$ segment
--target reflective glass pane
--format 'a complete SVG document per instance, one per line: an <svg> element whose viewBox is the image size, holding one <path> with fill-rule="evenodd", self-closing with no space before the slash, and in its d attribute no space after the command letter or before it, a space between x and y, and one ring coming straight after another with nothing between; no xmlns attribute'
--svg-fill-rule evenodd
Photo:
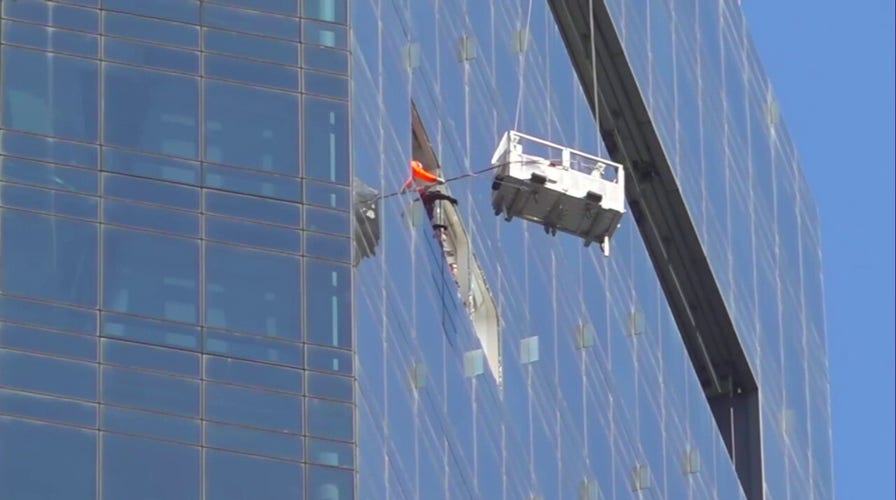
<svg viewBox="0 0 896 500"><path fill-rule="evenodd" d="M316 500L325 500L329 499L350 500L354 500L354 472L350 470L310 465L307 468L307 477L308 498Z"/></svg>
<svg viewBox="0 0 896 500"><path fill-rule="evenodd" d="M199 184L200 168L198 163L113 149L104 147L102 153L104 170L112 171L137 176L188 184Z"/></svg>
<svg viewBox="0 0 896 500"><path fill-rule="evenodd" d="M0 183L0 204L9 207L80 218L93 220L97 220L98 199L70 193L11 184Z"/></svg>
<svg viewBox="0 0 896 500"><path fill-rule="evenodd" d="M188 376L200 377L200 363L199 354L175 349L150 346L132 342L128 342L109 339L102 339L102 359L104 364L117 365L132 368L139 368Z"/></svg>
<svg viewBox="0 0 896 500"><path fill-rule="evenodd" d="M349 235L351 231L351 226L349 213L308 207L305 210L305 228L313 231L326 232L342 235Z"/></svg>
<svg viewBox="0 0 896 500"><path fill-rule="evenodd" d="M344 238L325 235L317 233L305 232L305 254L309 256L345 261L350 261L352 252L351 242L348 238Z"/></svg>
<svg viewBox="0 0 896 500"><path fill-rule="evenodd" d="M40 134L96 142L98 133L97 106L98 87L98 65L94 61L11 47L3 47L0 53L0 67L3 107L2 123L4 127Z"/></svg>
<svg viewBox="0 0 896 500"><path fill-rule="evenodd" d="M221 82L206 81L206 143L205 158L210 161L259 170L271 171L291 175L298 175L299 133L298 112L298 95Z"/></svg>
<svg viewBox="0 0 896 500"><path fill-rule="evenodd" d="M302 438L297 435L290 435L279 432L265 431L243 427L208 422L205 426L205 446L290 460L299 461L302 457Z"/></svg>
<svg viewBox="0 0 896 500"><path fill-rule="evenodd" d="M303 472L300 464L216 450L207 450L206 455L206 494L208 499L223 500L278 500L303 498Z"/></svg>
<svg viewBox="0 0 896 500"><path fill-rule="evenodd" d="M224 422L297 434L301 433L302 427L301 396L263 391L216 383L206 382L205 389L206 415L208 419Z"/></svg>
<svg viewBox="0 0 896 500"><path fill-rule="evenodd" d="M98 56L99 46L98 36L23 23L3 21L0 27L0 34L4 43L25 46L37 49L95 58Z"/></svg>
<svg viewBox="0 0 896 500"><path fill-rule="evenodd" d="M331 22L342 23L347 23L346 6L346 0L303 0L303 7L302 16Z"/></svg>
<svg viewBox="0 0 896 500"><path fill-rule="evenodd" d="M51 355L55 355L91 361L97 361L97 337L91 336L77 335L53 332L45 330L7 323L0 322L0 346Z"/></svg>
<svg viewBox="0 0 896 500"><path fill-rule="evenodd" d="M348 348L352 347L351 328L351 271L348 265L321 261L306 258L306 308L306 341L318 344Z"/></svg>
<svg viewBox="0 0 896 500"><path fill-rule="evenodd" d="M117 432L140 435L153 438L197 444L201 443L200 424L199 419L178 417L157 413L103 405L102 410L103 430Z"/></svg>
<svg viewBox="0 0 896 500"><path fill-rule="evenodd" d="M187 23L196 24L199 22L199 7L200 3L195 0L153 0L151 3L144 0L103 0L103 5L104 9L126 12Z"/></svg>
<svg viewBox="0 0 896 500"><path fill-rule="evenodd" d="M187 500L198 500L200 496L200 480L201 476L200 449L196 447L110 433L104 433L102 437L102 479L103 497L107 499L148 500L170 499Z"/></svg>
<svg viewBox="0 0 896 500"><path fill-rule="evenodd" d="M306 70L303 73L303 92L341 99L349 99L349 82L348 78L342 76Z"/></svg>
<svg viewBox="0 0 896 500"><path fill-rule="evenodd" d="M205 351L209 353L289 366L299 367L303 366L302 347L298 344L241 335L212 331L207 331L205 339Z"/></svg>
<svg viewBox="0 0 896 500"><path fill-rule="evenodd" d="M96 224L3 209L0 230L0 245L3 257L0 261L0 283L4 292L69 303L87 307L95 307L97 303L97 230Z"/></svg>
<svg viewBox="0 0 896 500"><path fill-rule="evenodd" d="M106 227L103 232L104 270L104 307L111 310L165 319L194 323L198 321L198 303L199 241L190 240L137 231Z"/></svg>
<svg viewBox="0 0 896 500"><path fill-rule="evenodd" d="M303 371L221 357L207 356L205 363L205 379L274 390L296 393L301 393L303 389L302 382Z"/></svg>
<svg viewBox="0 0 896 500"><path fill-rule="evenodd" d="M354 436L353 423L353 407L348 404L316 399L306 398L307 417L307 433L312 436L345 441L353 441Z"/></svg>
<svg viewBox="0 0 896 500"><path fill-rule="evenodd" d="M353 352L309 345L306 348L306 367L311 370L328 371L349 375L353 374Z"/></svg>
<svg viewBox="0 0 896 500"><path fill-rule="evenodd" d="M92 500L96 499L96 432L92 431L4 417L0 417L0 468L0 499L49 499Z"/></svg>
<svg viewBox="0 0 896 500"><path fill-rule="evenodd" d="M205 26L219 28L296 41L299 40L300 29L298 19L267 14L259 12L220 6L206 1L203 5L203 21Z"/></svg>
<svg viewBox="0 0 896 500"><path fill-rule="evenodd" d="M10 321L41 326L53 329L69 331L91 335L96 334L97 322L97 315L94 311L58 306L41 302L19 299L7 296L0 296L0 317Z"/></svg>
<svg viewBox="0 0 896 500"><path fill-rule="evenodd" d="M199 53L197 52L165 47L154 44L149 44L111 38L105 38L103 55L106 60L126 63L154 68L190 73L199 73Z"/></svg>
<svg viewBox="0 0 896 500"><path fill-rule="evenodd" d="M183 378L107 366L102 367L102 402L191 417L198 417L200 412L200 392L199 381Z"/></svg>
<svg viewBox="0 0 896 500"><path fill-rule="evenodd" d="M96 428L97 424L97 405L92 402L82 402L23 392L4 390L0 390L0 413L8 415L27 417L35 419L85 427Z"/></svg>
<svg viewBox="0 0 896 500"><path fill-rule="evenodd" d="M106 63L104 73L104 141L108 144L144 151L190 158L198 158L198 136L199 84L196 78Z"/></svg>
<svg viewBox="0 0 896 500"><path fill-rule="evenodd" d="M348 75L349 67L349 60L347 52L309 45L303 46L303 66L324 71Z"/></svg>
<svg viewBox="0 0 896 500"><path fill-rule="evenodd" d="M99 154L97 146L78 143L74 142L0 130L0 153L17 156L66 164L88 168L97 168Z"/></svg>
<svg viewBox="0 0 896 500"><path fill-rule="evenodd" d="M343 184L349 184L349 155L350 149L348 145L348 109L346 103L309 97L304 98L304 120L305 176Z"/></svg>
<svg viewBox="0 0 896 500"><path fill-rule="evenodd" d="M36 185L52 189L64 190L88 194L98 194L98 177L95 171L80 169L9 157L0 157L0 179L20 183Z"/></svg>
<svg viewBox="0 0 896 500"><path fill-rule="evenodd" d="M304 43L342 49L348 49L348 35L345 27L336 25L306 20L302 24L302 42Z"/></svg>
<svg viewBox="0 0 896 500"><path fill-rule="evenodd" d="M255 10L269 11L275 13L294 16L298 14L298 2L295 0L207 0L216 3L228 4Z"/></svg>
<svg viewBox="0 0 896 500"><path fill-rule="evenodd" d="M200 223L198 214L140 204L134 204L108 199L103 202L103 214L104 222L110 224L132 226L156 231L173 233L178 235L200 237Z"/></svg>
<svg viewBox="0 0 896 500"><path fill-rule="evenodd" d="M206 239L224 242L298 254L301 249L301 234L298 230L272 226L253 222L216 217L206 216Z"/></svg>
<svg viewBox="0 0 896 500"><path fill-rule="evenodd" d="M6 387L92 401L96 401L97 393L97 368L95 364L23 353L0 348L0 385Z"/></svg>
<svg viewBox="0 0 896 500"><path fill-rule="evenodd" d="M199 48L199 31L198 27L156 19L107 11L104 15L104 33L108 36L119 36L129 38L134 38L152 42L182 46L188 48Z"/></svg>
<svg viewBox="0 0 896 500"><path fill-rule="evenodd" d="M50 2L38 0L23 0L21 1L5 2L3 6L3 17L20 20L62 28L67 28L81 31L92 32L98 32L98 11L65 5L55 2Z"/></svg>
<svg viewBox="0 0 896 500"><path fill-rule="evenodd" d="M232 192L248 194L291 201L301 201L301 182L298 178L279 175L274 175L258 172L212 165L206 165L204 175L205 186Z"/></svg>
<svg viewBox="0 0 896 500"><path fill-rule="evenodd" d="M110 313L103 313L101 335L108 337L117 337L140 342L190 350L200 350L200 331L198 327L184 325Z"/></svg>
<svg viewBox="0 0 896 500"><path fill-rule="evenodd" d="M297 340L301 339L300 276L299 258L216 244L207 244L206 249L206 325L256 334Z"/></svg>
<svg viewBox="0 0 896 500"><path fill-rule="evenodd" d="M351 205L350 192L347 187L328 183L324 183L312 181L305 181L305 202L311 204L319 205L339 209L348 209Z"/></svg>
<svg viewBox="0 0 896 500"><path fill-rule="evenodd" d="M257 59L294 66L298 65L298 47L297 43L218 30L206 29L204 33L205 39L204 51L218 52L237 56Z"/></svg>
<svg viewBox="0 0 896 500"><path fill-rule="evenodd" d="M301 209L299 205L274 201L261 198L210 191L206 191L206 202L205 211L211 213L244 219L257 220L282 225L301 227Z"/></svg>
<svg viewBox="0 0 896 500"><path fill-rule="evenodd" d="M353 399L353 379L330 374L317 373L308 371L306 377L306 393L310 396L346 401L351 402Z"/></svg>
<svg viewBox="0 0 896 500"><path fill-rule="evenodd" d="M204 59L204 69L206 76L218 78L281 89L288 91L297 92L301 89L298 69L289 67L244 59L212 54L205 54Z"/></svg>
<svg viewBox="0 0 896 500"><path fill-rule="evenodd" d="M319 439L306 438L306 460L310 462L336 467L346 467L350 468L354 467L354 446L351 444Z"/></svg>

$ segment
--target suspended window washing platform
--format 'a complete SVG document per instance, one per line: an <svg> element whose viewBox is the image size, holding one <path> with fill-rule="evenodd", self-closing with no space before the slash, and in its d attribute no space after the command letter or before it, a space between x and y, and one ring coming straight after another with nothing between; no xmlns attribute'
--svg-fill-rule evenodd
<svg viewBox="0 0 896 500"><path fill-rule="evenodd" d="M604 255L609 256L611 238L618 227L625 211L624 176L622 165L514 131L508 131L503 136L491 160L495 173L492 188L492 206L496 215L504 214L506 222L518 218L542 225L546 233L555 236L558 231L579 237L587 248L595 240L601 244Z"/></svg>

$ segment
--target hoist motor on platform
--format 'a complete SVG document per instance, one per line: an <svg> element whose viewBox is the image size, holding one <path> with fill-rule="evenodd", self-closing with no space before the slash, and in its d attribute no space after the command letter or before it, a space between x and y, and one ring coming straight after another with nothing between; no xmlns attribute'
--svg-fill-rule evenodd
<svg viewBox="0 0 896 500"><path fill-rule="evenodd" d="M492 187L492 205L495 215L504 215L506 221L510 221L515 217L539 224L547 234L555 235L558 231L582 238L586 247L595 241L599 242L605 255L609 256L610 240L618 226L625 211L624 171L622 165L514 131L508 131L503 136L491 160L495 171Z"/></svg>

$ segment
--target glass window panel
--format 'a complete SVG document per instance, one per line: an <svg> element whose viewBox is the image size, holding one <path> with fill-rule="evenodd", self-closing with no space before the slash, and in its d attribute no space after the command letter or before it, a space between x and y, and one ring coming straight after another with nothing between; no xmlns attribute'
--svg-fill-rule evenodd
<svg viewBox="0 0 896 500"><path fill-rule="evenodd" d="M102 402L191 417L200 417L200 388L199 381L176 377L107 366L102 366Z"/></svg>
<svg viewBox="0 0 896 500"><path fill-rule="evenodd" d="M36 355L0 349L0 386L80 399L95 401L97 396L97 368L95 364Z"/></svg>
<svg viewBox="0 0 896 500"><path fill-rule="evenodd" d="M102 339L102 363L123 366L131 368L141 368L195 377L200 377L200 359L198 354L184 351L166 348L149 346L135 343L108 339Z"/></svg>
<svg viewBox="0 0 896 500"><path fill-rule="evenodd" d="M350 500L354 500L354 472L349 470L309 465L307 467L308 483L307 485L309 498L317 500L329 499Z"/></svg>
<svg viewBox="0 0 896 500"><path fill-rule="evenodd" d="M346 28L342 26L306 20L302 24L302 42L304 43L348 50L348 36Z"/></svg>
<svg viewBox="0 0 896 500"><path fill-rule="evenodd" d="M293 201L301 201L301 181L295 177L277 176L263 173L210 165L205 166L205 186L222 190Z"/></svg>
<svg viewBox="0 0 896 500"><path fill-rule="evenodd" d="M65 427L50 424L0 417L0 448L7 459L0 460L0 498L11 499L45 499L94 500L96 496L96 457L97 447L95 431Z"/></svg>
<svg viewBox="0 0 896 500"><path fill-rule="evenodd" d="M210 216L206 216L206 239L263 248L299 254L301 247L300 232L295 229L289 229L252 222L236 220Z"/></svg>
<svg viewBox="0 0 896 500"><path fill-rule="evenodd" d="M257 10L267 11L275 13L294 16L298 15L298 2L295 0L206 0L210 2L225 4Z"/></svg>
<svg viewBox="0 0 896 500"><path fill-rule="evenodd" d="M305 212L305 228L311 230L323 232L328 232L343 235L349 235L351 232L351 225L350 218L348 213L314 208L310 207L306 207Z"/></svg>
<svg viewBox="0 0 896 500"><path fill-rule="evenodd" d="M64 330L91 335L96 334L97 322L96 312L54 305L9 297L0 296L0 317L13 322L29 324L60 330Z"/></svg>
<svg viewBox="0 0 896 500"><path fill-rule="evenodd" d="M206 454L206 494L208 499L223 500L270 500L299 499L303 498L303 472L300 464L214 450L208 450Z"/></svg>
<svg viewBox="0 0 896 500"><path fill-rule="evenodd" d="M301 396L261 391L210 382L206 382L206 415L208 419L284 432L301 433Z"/></svg>
<svg viewBox="0 0 896 500"><path fill-rule="evenodd" d="M158 45L135 42L106 37L104 41L104 50L103 55L105 60L127 63L154 68L191 73L199 73L199 52L163 47Z"/></svg>
<svg viewBox="0 0 896 500"><path fill-rule="evenodd" d="M199 500L200 496L201 461L200 449L196 447L109 433L104 433L102 445L102 482L103 497L107 499L148 500L170 499L185 500Z"/></svg>
<svg viewBox="0 0 896 500"><path fill-rule="evenodd" d="M99 13L95 10L64 5L53 2L29 0L6 2L2 5L3 17L53 26L59 28L67 28L81 31L98 32L99 24Z"/></svg>
<svg viewBox="0 0 896 500"><path fill-rule="evenodd" d="M346 103L309 97L304 97L304 120L305 176L342 184L349 184L349 160L348 127L348 109Z"/></svg>
<svg viewBox="0 0 896 500"><path fill-rule="evenodd" d="M3 46L0 55L0 73L2 77L2 123L4 127L35 133L95 142L98 134L97 106L98 84L98 67L96 62L49 53Z"/></svg>
<svg viewBox="0 0 896 500"><path fill-rule="evenodd" d="M351 206L351 198L349 189L347 187L333 184L310 181L305 181L305 202L311 204L319 205L339 209L349 209Z"/></svg>
<svg viewBox="0 0 896 500"><path fill-rule="evenodd" d="M253 197L210 191L206 191L205 212L245 219L256 220L296 227L301 227L301 207L295 204L285 203Z"/></svg>
<svg viewBox="0 0 896 500"><path fill-rule="evenodd" d="M219 78L251 84L277 88L289 91L296 92L301 91L298 69L266 63L211 54L204 55L205 63L204 67L205 75L215 78Z"/></svg>
<svg viewBox="0 0 896 500"><path fill-rule="evenodd" d="M253 337L249 337L212 331L208 331L206 335L206 343L205 348L206 352L225 356L286 365L298 367L302 367L302 346L295 344Z"/></svg>
<svg viewBox="0 0 896 500"><path fill-rule="evenodd" d="M306 387L308 395L317 397L340 400L350 402L353 400L353 380L349 378L334 375L311 372L307 372L306 379Z"/></svg>
<svg viewBox="0 0 896 500"><path fill-rule="evenodd" d="M206 29L204 32L205 40L204 50L209 51L256 59L293 66L297 66L299 60L298 47L296 43L219 30Z"/></svg>
<svg viewBox="0 0 896 500"><path fill-rule="evenodd" d="M317 399L307 398L307 433L312 436L352 442L354 438L353 423L353 410L351 405L342 403Z"/></svg>
<svg viewBox="0 0 896 500"><path fill-rule="evenodd" d="M328 371L349 375L353 374L353 356L352 352L309 345L306 348L306 367L311 370Z"/></svg>
<svg viewBox="0 0 896 500"><path fill-rule="evenodd" d="M307 232L305 235L305 253L310 256L346 261L350 261L352 249L349 238L344 238L328 236L316 233Z"/></svg>
<svg viewBox="0 0 896 500"><path fill-rule="evenodd" d="M205 362L205 379L212 380L267 389L298 393L302 393L302 371L262 364L243 361L227 358L207 356Z"/></svg>
<svg viewBox="0 0 896 500"><path fill-rule="evenodd" d="M205 26L285 39L295 41L300 41L300 28L298 19L273 15L245 10L220 6L205 1L203 5L203 21Z"/></svg>
<svg viewBox="0 0 896 500"><path fill-rule="evenodd" d="M96 428L97 424L97 406L93 403L88 403L14 391L0 390L0 413L8 415L18 416L73 425Z"/></svg>
<svg viewBox="0 0 896 500"><path fill-rule="evenodd" d="M135 204L117 201L112 199L106 199L104 203L104 222L111 224L124 225L186 236L193 236L198 238L200 234L200 222L198 214L166 209L139 204Z"/></svg>
<svg viewBox="0 0 896 500"><path fill-rule="evenodd" d="M150 2L143 0L103 0L103 9L108 10L125 12L193 24L199 24L199 6L201 2L194 0L154 0Z"/></svg>
<svg viewBox="0 0 896 500"><path fill-rule="evenodd" d="M302 457L302 438L297 435L290 435L279 432L265 431L209 422L205 426L205 442L206 446L290 460L300 461Z"/></svg>
<svg viewBox="0 0 896 500"><path fill-rule="evenodd" d="M300 263L298 258L209 243L206 247L206 324L213 327L227 328L256 334L296 340L301 339Z"/></svg>
<svg viewBox="0 0 896 500"><path fill-rule="evenodd" d="M97 173L93 171L48 164L39 162L9 157L0 157L0 179L50 188L90 194L98 194L98 178Z"/></svg>
<svg viewBox="0 0 896 500"><path fill-rule="evenodd" d="M24 326L0 322L0 346L45 354L62 356L81 359L88 361L97 361L97 341L96 337L53 332Z"/></svg>
<svg viewBox="0 0 896 500"><path fill-rule="evenodd" d="M187 210L200 210L200 189L170 183L137 178L129 176L106 173L103 176L103 195L130 200L166 205Z"/></svg>
<svg viewBox="0 0 896 500"><path fill-rule="evenodd" d="M139 39L147 41L199 49L199 31L198 27L139 16L135 16L106 11L104 15L104 34L110 36L119 36Z"/></svg>
<svg viewBox="0 0 896 500"><path fill-rule="evenodd" d="M164 319L194 323L198 321L199 241L189 240L137 231L106 227L103 231L104 236L103 251L105 268L103 273L104 293L103 305L106 309Z"/></svg>
<svg viewBox="0 0 896 500"><path fill-rule="evenodd" d="M303 66L310 68L347 75L349 70L349 60L347 52L310 45L305 45L303 48Z"/></svg>
<svg viewBox="0 0 896 500"><path fill-rule="evenodd" d="M306 271L305 291L306 303L306 341L318 344L348 348L352 347L351 328L351 273L349 265L306 259L305 263Z"/></svg>
<svg viewBox="0 0 896 500"><path fill-rule="evenodd" d="M57 0L62 2L91 7L98 7L100 4L100 0Z"/></svg>
<svg viewBox="0 0 896 500"><path fill-rule="evenodd" d="M297 176L299 148L296 139L299 135L298 110L299 103L297 95L214 81L206 81L206 159L210 161Z"/></svg>
<svg viewBox="0 0 896 500"><path fill-rule="evenodd" d="M303 7L302 16L332 22L347 24L346 4L346 0L303 0Z"/></svg>
<svg viewBox="0 0 896 500"><path fill-rule="evenodd" d="M346 77L305 70L303 73L303 91L309 93L332 97L342 99L349 99L349 81Z"/></svg>
<svg viewBox="0 0 896 500"><path fill-rule="evenodd" d="M198 163L125 151L104 147L102 153L104 170L167 181L191 184L199 184L200 167ZM198 207L198 198L195 205L191 204L187 208ZM176 199L189 199L177 197Z"/></svg>
<svg viewBox="0 0 896 500"><path fill-rule="evenodd" d="M354 468L354 446L351 444L319 439L306 438L306 460L314 463L336 467L341 467Z"/></svg>
<svg viewBox="0 0 896 500"><path fill-rule="evenodd" d="M11 184L0 183L0 204L10 207L42 212L55 215L61 215L96 220L98 215L98 199L96 198L58 191L41 189Z"/></svg>
<svg viewBox="0 0 896 500"><path fill-rule="evenodd" d="M109 431L140 435L153 438L199 444L201 440L199 420L155 413L103 405L102 410L103 429Z"/></svg>
<svg viewBox="0 0 896 500"><path fill-rule="evenodd" d="M117 337L140 342L191 350L199 350L199 343L200 331L198 327L170 323L108 313L103 313L101 335L108 337Z"/></svg>
<svg viewBox="0 0 896 500"><path fill-rule="evenodd" d="M94 35L9 21L3 21L0 27L0 39L5 43L25 46L42 50L65 53L87 57L98 57L99 49L98 37Z"/></svg>
<svg viewBox="0 0 896 500"><path fill-rule="evenodd" d="M104 141L108 144L144 151L190 158L198 158L198 138L199 82L197 78L106 63L104 73Z"/></svg>
<svg viewBox="0 0 896 500"><path fill-rule="evenodd" d="M10 210L2 210L0 217L0 250L4 258L0 262L0 283L4 292L63 302L94 308L97 303L97 224L88 223Z"/></svg>
<svg viewBox="0 0 896 500"><path fill-rule="evenodd" d="M88 145L48 138L0 130L0 153L4 154L79 166L89 168L98 168L98 150L97 146Z"/></svg>

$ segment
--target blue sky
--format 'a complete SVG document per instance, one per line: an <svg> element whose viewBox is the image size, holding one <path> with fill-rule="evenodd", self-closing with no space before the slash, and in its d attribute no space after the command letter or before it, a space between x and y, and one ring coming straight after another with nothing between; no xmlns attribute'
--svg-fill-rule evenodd
<svg viewBox="0 0 896 500"><path fill-rule="evenodd" d="M742 0L754 41L779 98L782 113L794 140L821 213L827 299L827 321L832 381L836 497L846 500L896 499L894 486L894 226L894 0L854 0L848 3L831 0Z"/></svg>

